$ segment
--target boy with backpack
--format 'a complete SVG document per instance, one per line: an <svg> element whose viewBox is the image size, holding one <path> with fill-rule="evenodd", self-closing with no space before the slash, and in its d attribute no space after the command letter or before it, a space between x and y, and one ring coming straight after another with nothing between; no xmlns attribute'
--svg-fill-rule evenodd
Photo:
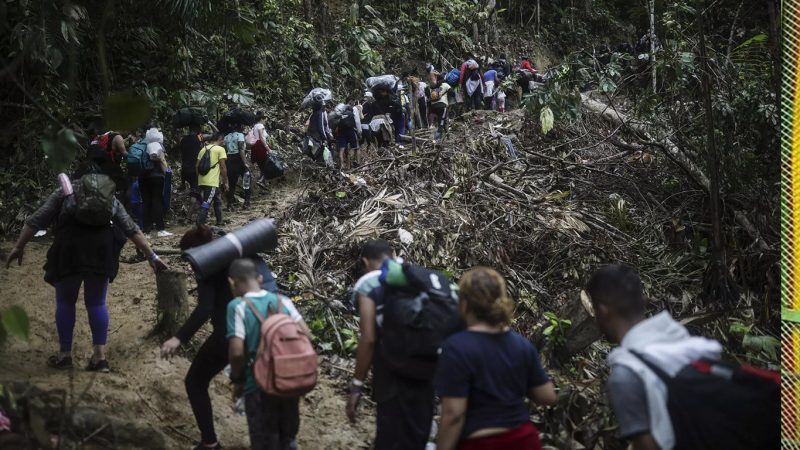
<svg viewBox="0 0 800 450"><path fill-rule="evenodd" d="M778 374L750 367L735 365L719 361L722 348L718 342L707 338L690 336L688 330L665 311L646 319L646 302L641 279L631 267L615 264L600 268L592 276L584 289L590 298L599 328L613 342L620 345L607 356L611 368L607 386L609 396L618 421L621 436L632 441L634 450L708 449L712 448L733 449L779 448L780 434L780 382Z"/></svg>
<svg viewBox="0 0 800 450"><path fill-rule="evenodd" d="M357 408L364 390L364 381L372 365L373 375L373 397L377 404L375 450L423 450L428 442L434 409L434 391L432 380L436 364L438 347L458 319L455 287L441 274L419 267L401 264L394 259L394 252L386 241L372 240L363 247L361 258L367 272L354 286L354 295L359 312L360 334L356 357L356 366L346 413L351 422L355 421ZM421 295L426 297L422 312L415 316L428 324L423 330L409 326L401 318L405 315L404 307L414 303L414 299Z"/></svg>
<svg viewBox="0 0 800 450"><path fill-rule="evenodd" d="M244 395L245 408L252 450L283 450L296 449L296 437L299 427L299 397L312 389L316 381L316 357L309 339L310 333L301 316L288 298L262 290L263 277L258 273L255 263L250 259L237 259L230 265L229 278L232 293L237 296L227 306L227 335L229 343L230 378L233 384L234 398ZM285 364L278 368L274 362L282 357ZM283 368L294 377L284 377Z"/></svg>
<svg viewBox="0 0 800 450"><path fill-rule="evenodd" d="M198 216L197 225L204 225L207 220L209 207L213 205L217 226L223 225L221 200L219 190L227 191L228 187L226 161L227 157L225 148L220 145L224 142L222 132L216 132L200 151L197 157L196 167L202 203Z"/></svg>

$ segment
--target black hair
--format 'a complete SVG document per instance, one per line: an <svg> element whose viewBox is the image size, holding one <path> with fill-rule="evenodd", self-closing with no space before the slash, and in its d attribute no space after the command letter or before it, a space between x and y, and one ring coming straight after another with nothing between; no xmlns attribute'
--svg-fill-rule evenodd
<svg viewBox="0 0 800 450"><path fill-rule="evenodd" d="M595 307L600 304L605 305L616 313L627 319L633 319L644 316L646 300L644 295L642 282L637 272L631 267L620 264L611 264L602 267L593 273L586 286L586 291Z"/></svg>
<svg viewBox="0 0 800 450"><path fill-rule="evenodd" d="M224 138L225 134L221 131L215 131L211 136L210 142L215 142L219 140Z"/></svg>
<svg viewBox="0 0 800 450"><path fill-rule="evenodd" d="M203 245L213 240L213 232L207 225L200 225L187 231L182 237L179 244L179 248L183 251Z"/></svg>
<svg viewBox="0 0 800 450"><path fill-rule="evenodd" d="M380 239L376 239L365 242L361 252L361 257L373 260L388 258L392 257L394 252L391 246L387 241Z"/></svg>
<svg viewBox="0 0 800 450"><path fill-rule="evenodd" d="M499 59L503 59L504 61L506 59L506 55L505 53L501 53L499 56Z"/></svg>
<svg viewBox="0 0 800 450"><path fill-rule="evenodd" d="M245 258L241 258L233 261L230 266L229 271L229 277L238 280L249 280L258 278L258 273L255 264L251 259Z"/></svg>

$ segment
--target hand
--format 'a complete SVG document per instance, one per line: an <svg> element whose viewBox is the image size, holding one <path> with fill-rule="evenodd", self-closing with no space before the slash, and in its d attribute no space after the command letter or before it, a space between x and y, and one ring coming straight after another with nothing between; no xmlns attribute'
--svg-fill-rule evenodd
<svg viewBox="0 0 800 450"><path fill-rule="evenodd" d="M346 414L351 423L355 423L357 410L362 394L361 392L351 392L351 393L346 406Z"/></svg>
<svg viewBox="0 0 800 450"><path fill-rule="evenodd" d="M7 270L10 266L12 261L16 259L20 267L23 259L24 251L24 247L15 246L7 256L6 265Z"/></svg>
<svg viewBox="0 0 800 450"><path fill-rule="evenodd" d="M232 382L232 398L234 403L243 395L243 391L244 383L238 383Z"/></svg>
<svg viewBox="0 0 800 450"><path fill-rule="evenodd" d="M168 269L168 266L159 258L149 261L149 263L154 273L157 273Z"/></svg>
<svg viewBox="0 0 800 450"><path fill-rule="evenodd" d="M173 337L168 340L162 344L161 351L161 355L162 359L169 359L175 355L177 351L181 344L181 340L176 337Z"/></svg>

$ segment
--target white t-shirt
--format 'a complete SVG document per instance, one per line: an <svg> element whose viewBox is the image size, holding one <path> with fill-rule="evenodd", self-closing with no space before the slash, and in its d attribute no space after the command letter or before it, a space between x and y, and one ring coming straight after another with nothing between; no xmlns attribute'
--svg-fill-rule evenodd
<svg viewBox="0 0 800 450"><path fill-rule="evenodd" d="M253 130L253 134L257 141L258 140L266 140L267 136L266 130L265 129L265 125L259 122L254 125Z"/></svg>

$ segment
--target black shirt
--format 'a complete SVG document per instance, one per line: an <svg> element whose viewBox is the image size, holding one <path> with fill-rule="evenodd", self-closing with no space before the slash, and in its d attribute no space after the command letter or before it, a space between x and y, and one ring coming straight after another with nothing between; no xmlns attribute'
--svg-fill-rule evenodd
<svg viewBox="0 0 800 450"><path fill-rule="evenodd" d="M202 143L197 135L194 134L184 135L179 145L183 170L193 172L196 164L199 153L202 147Z"/></svg>

